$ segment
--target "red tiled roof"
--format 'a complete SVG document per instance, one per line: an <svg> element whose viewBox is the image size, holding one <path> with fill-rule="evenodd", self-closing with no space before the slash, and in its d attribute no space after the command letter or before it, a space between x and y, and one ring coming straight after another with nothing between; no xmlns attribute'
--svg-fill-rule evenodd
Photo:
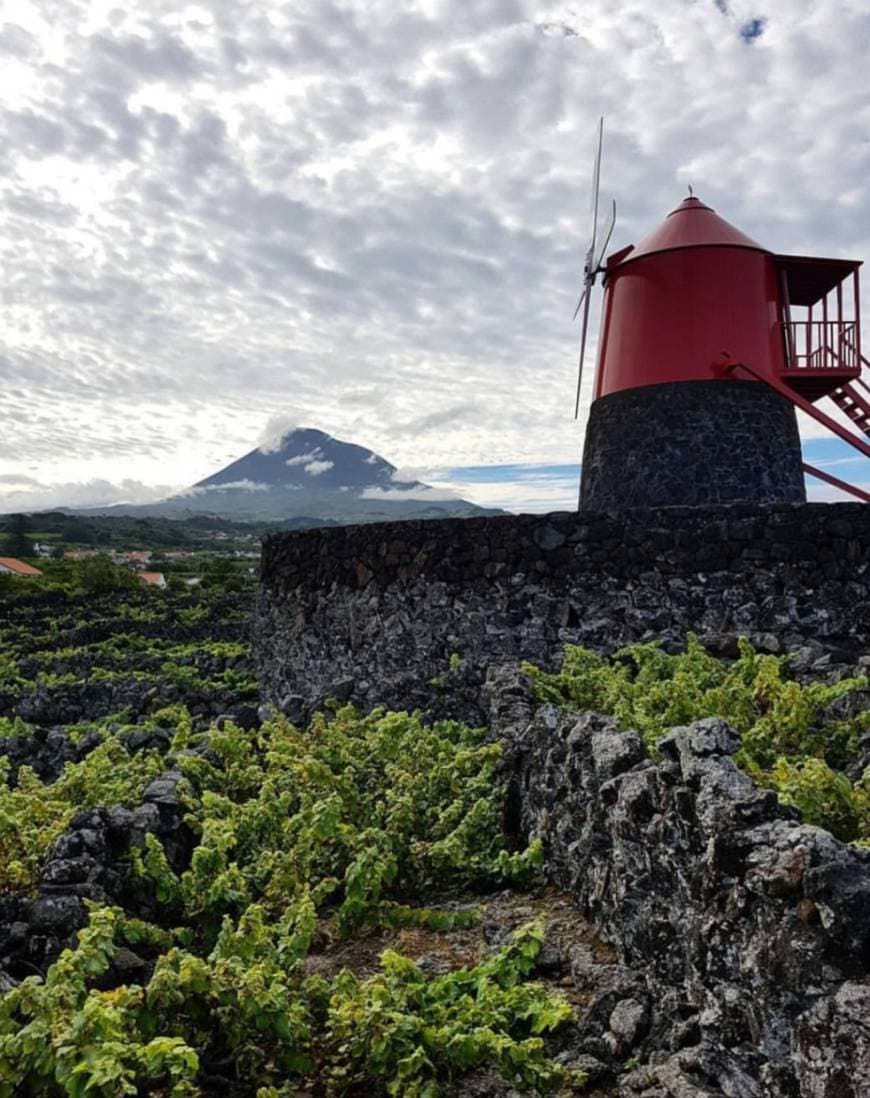
<svg viewBox="0 0 870 1098"><path fill-rule="evenodd" d="M148 585L154 585L159 586L162 582L166 583L162 572L151 572L143 571L138 573L138 576L141 581Z"/></svg>
<svg viewBox="0 0 870 1098"><path fill-rule="evenodd" d="M0 567L7 569L16 574L28 576L38 576L43 574L40 570L26 563L15 558L10 558L0 557Z"/></svg>

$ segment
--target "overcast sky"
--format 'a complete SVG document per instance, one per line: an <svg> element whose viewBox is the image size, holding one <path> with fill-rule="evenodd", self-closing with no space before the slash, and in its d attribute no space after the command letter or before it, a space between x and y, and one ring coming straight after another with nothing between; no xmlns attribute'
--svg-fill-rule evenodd
<svg viewBox="0 0 870 1098"><path fill-rule="evenodd" d="M0 0L0 508L150 497L201 479L251 449L271 421L311 425L370 448L424 479L462 484L464 494L488 503L495 478L466 472L486 465L521 467L500 479L502 499L523 507L537 466L555 505L572 506L577 486L545 471L577 462L583 427L572 420L578 326L571 322L587 235L589 179L597 117L606 115L603 194L619 203L613 249L638 240L685 196L687 187L772 251L870 258L870 8L865 0L607 0L563 4L516 0L217 0L201 3Z"/></svg>

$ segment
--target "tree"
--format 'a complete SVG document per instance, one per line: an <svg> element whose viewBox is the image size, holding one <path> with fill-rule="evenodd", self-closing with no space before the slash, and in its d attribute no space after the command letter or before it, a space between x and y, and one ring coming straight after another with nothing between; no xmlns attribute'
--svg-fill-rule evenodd
<svg viewBox="0 0 870 1098"><path fill-rule="evenodd" d="M32 540L27 537L28 525L28 517L23 514L17 513L10 515L9 520L7 542L7 548L11 557L19 557L31 555L32 551Z"/></svg>
<svg viewBox="0 0 870 1098"><path fill-rule="evenodd" d="M66 544L73 543L88 545L95 545L97 541L96 531L92 525L74 516L70 516L62 532L62 539Z"/></svg>
<svg viewBox="0 0 870 1098"><path fill-rule="evenodd" d="M101 554L87 557L78 562L75 573L77 584L85 593L98 594L138 587L139 581L135 574L124 568L118 566L106 555Z"/></svg>
<svg viewBox="0 0 870 1098"><path fill-rule="evenodd" d="M242 589L243 583L232 560L225 557L217 557L210 561L202 577L202 588L208 590L238 591Z"/></svg>

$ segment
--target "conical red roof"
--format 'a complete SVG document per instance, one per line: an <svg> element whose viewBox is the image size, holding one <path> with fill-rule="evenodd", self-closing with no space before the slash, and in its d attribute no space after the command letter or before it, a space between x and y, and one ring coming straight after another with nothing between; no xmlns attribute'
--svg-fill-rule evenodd
<svg viewBox="0 0 870 1098"><path fill-rule="evenodd" d="M703 246L727 246L748 248L764 252L768 251L715 213L713 209L702 203L697 197L687 197L663 222L626 256L624 263L633 261L641 256L669 250Z"/></svg>

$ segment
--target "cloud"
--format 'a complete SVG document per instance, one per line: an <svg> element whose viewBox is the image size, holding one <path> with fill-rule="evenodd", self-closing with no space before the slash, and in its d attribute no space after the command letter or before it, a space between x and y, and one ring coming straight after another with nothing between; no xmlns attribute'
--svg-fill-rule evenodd
<svg viewBox="0 0 870 1098"><path fill-rule="evenodd" d="M247 478L234 481L221 482L207 485L199 485L189 488L178 494L182 496L196 496L208 493L221 492L231 490L240 490L252 492L269 490L269 484L253 481Z"/></svg>
<svg viewBox="0 0 870 1098"><path fill-rule="evenodd" d="M423 473L429 471L430 467L405 467L401 468L393 468L390 474L390 480L401 485L406 485L410 482L416 482L420 480Z"/></svg>
<svg viewBox="0 0 870 1098"><path fill-rule="evenodd" d="M433 502L450 500L454 500L458 497L451 488L419 485L408 488L395 488L367 487L360 494L362 498L397 501L402 500L420 500Z"/></svg>
<svg viewBox="0 0 870 1098"><path fill-rule="evenodd" d="M282 443L285 437L297 429L301 425L294 415L284 413L270 417L258 438L257 447L261 452L266 453L276 452L281 449Z"/></svg>
<svg viewBox="0 0 870 1098"><path fill-rule="evenodd" d="M285 460L286 466L308 465L307 464L322 456L322 450L318 447Z"/></svg>
<svg viewBox="0 0 870 1098"><path fill-rule="evenodd" d="M304 466L304 472L313 477L318 476L334 467L334 462L327 460L314 460Z"/></svg>
<svg viewBox="0 0 870 1098"><path fill-rule="evenodd" d="M0 491L6 492L34 487L39 487L39 483L35 478L22 474L4 474L0 476Z"/></svg>
<svg viewBox="0 0 870 1098"><path fill-rule="evenodd" d="M863 257L870 255L870 151L866 95L853 73L862 71L870 17L860 3L782 1L768 19L751 0L663 0L654 6L521 0L388 4L381 0L265 0L255 5L105 5L36 0L9 10L0 38L6 80L0 93L0 255L4 274L0 390L0 469L50 485L119 481L196 483L259 442L267 453L300 424L319 427L406 467L577 462L595 371L584 376L581 420L572 420L578 327L571 320L587 235L589 174L597 117L606 114L602 198L619 202L613 249L636 242L672 209L689 184L722 215L776 252ZM594 362L600 297L596 287L587 353ZM822 430L801 419L805 439Z"/></svg>
<svg viewBox="0 0 870 1098"><path fill-rule="evenodd" d="M269 484L258 482L245 478L239 480L206 486L206 491L218 491L235 489L249 491L265 491L269 489Z"/></svg>
<svg viewBox="0 0 870 1098"><path fill-rule="evenodd" d="M576 510L579 491L580 466L575 464L547 466L532 464L524 465L479 466L453 469L440 481L461 496L482 506L500 508L511 512L538 513L566 510Z"/></svg>
<svg viewBox="0 0 870 1098"><path fill-rule="evenodd" d="M433 432L447 426L455 428L462 424L471 425L478 422L485 417L485 409L479 405L468 403L454 403L449 406L415 418L405 425L395 427L395 434L398 438L402 436L417 437Z"/></svg>
<svg viewBox="0 0 870 1098"><path fill-rule="evenodd" d="M9 513L21 511L41 511L59 508L87 508L106 507L118 504L132 504L151 503L171 495L177 489L164 485L146 485L134 480L125 480L117 484L100 479L83 482L43 484L31 478L20 478L4 475L0 480L0 513Z"/></svg>
<svg viewBox="0 0 870 1098"><path fill-rule="evenodd" d="M565 23L552 23L544 22L535 24L536 29L542 34L548 36L554 35L564 37L579 37L578 31L571 27Z"/></svg>

